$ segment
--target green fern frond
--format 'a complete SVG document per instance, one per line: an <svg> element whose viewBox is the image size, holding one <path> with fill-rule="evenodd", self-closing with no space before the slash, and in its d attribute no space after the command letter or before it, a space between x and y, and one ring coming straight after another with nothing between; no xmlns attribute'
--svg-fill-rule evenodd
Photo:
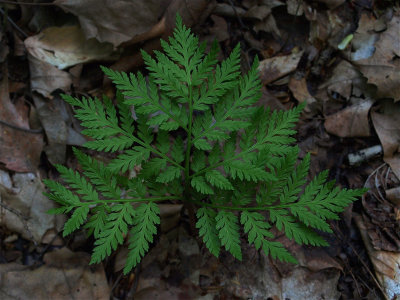
<svg viewBox="0 0 400 300"><path fill-rule="evenodd" d="M203 176L197 176L191 179L191 186L195 188L195 190L203 194L207 194L209 195L214 194L214 192L212 188L207 184Z"/></svg>
<svg viewBox="0 0 400 300"><path fill-rule="evenodd" d="M99 238L95 242L95 248L94 248L90 264L98 263L105 259L105 258L111 254L112 250L116 250L117 246L123 243L124 239L124 235L128 234L128 225L133 225L133 218L135 217L136 213L130 203L126 203L122 204L117 204L111 207L111 213L107 217L104 229L100 231Z"/></svg>
<svg viewBox="0 0 400 300"><path fill-rule="evenodd" d="M365 189L348 190L336 188L333 181L327 182L328 170L320 173L307 184L310 164L310 154L299 160L299 148L295 143L295 127L305 103L286 111L273 111L256 105L261 96L261 83L258 73L258 57L255 58L248 73L240 76L241 48L238 44L224 61L218 62L219 43L214 42L208 54L206 43L200 43L178 15L175 31L168 41L161 41L162 51L142 52L146 72L131 74L102 67L103 71L117 87L116 104L109 98L75 98L64 94L63 99L73 107L76 116L84 128L83 133L91 139L83 146L92 151L115 152L101 161L77 149L73 150L81 168L79 172L56 165L62 184L51 180L43 180L49 191L46 195L61 206L48 211L55 214L69 214L62 234L67 235L83 227L95 240L91 263L98 263L115 251L129 233L129 253L123 273L128 273L139 263L151 246L161 218L156 201L188 202L196 211L199 234L209 251L218 258L222 247L238 259L242 260L241 241L241 229L248 237L248 243L275 259L295 263L296 259L271 232L278 232L299 244L322 246L329 245L317 232L332 232L329 220L336 220L344 209L364 193Z"/></svg>
<svg viewBox="0 0 400 300"><path fill-rule="evenodd" d="M83 205L79 207L75 209L75 210L71 216L64 225L63 234L64 237L68 235L79 228L85 221L89 212L89 206L87 205Z"/></svg>
<svg viewBox="0 0 400 300"><path fill-rule="evenodd" d="M120 127L116 111L110 100L106 97L103 98L104 104L98 98L84 98L81 100L72 97L68 95L62 95L62 98L68 103L75 107L75 116L82 121L81 125L87 128L82 133L95 139L94 141L89 141L85 143L85 146L91 149L99 151L108 151L113 152L130 147L135 141L131 136L132 132L132 128L126 126L127 131Z"/></svg>
<svg viewBox="0 0 400 300"><path fill-rule="evenodd" d="M202 237L205 244L210 253L217 257L219 256L221 245L218 232L216 228L216 213L213 209L202 207L197 210L197 216L198 220L195 227L199 229L199 235Z"/></svg>
<svg viewBox="0 0 400 300"><path fill-rule="evenodd" d="M238 218L233 213L224 210L220 210L216 217L216 228L218 231L218 235L221 241L221 243L225 248L228 251L236 258L239 260L242 260L242 254L240 246L240 238L238 222Z"/></svg>
<svg viewBox="0 0 400 300"><path fill-rule="evenodd" d="M282 260L280 261L286 262L297 263L297 261L284 247L281 243L274 241L269 241L268 239L274 238L273 234L269 230L271 226L266 222L264 217L259 213L255 212L243 211L241 214L240 223L244 226L244 230L248 235L248 240L249 244L253 244L257 250L261 247L266 255L271 255L272 258Z"/></svg>
<svg viewBox="0 0 400 300"><path fill-rule="evenodd" d="M126 264L124 270L124 274L128 273L140 262L141 258L145 255L149 248L149 244L153 242L153 237L157 232L156 225L160 224L160 216L159 218L160 211L157 205L153 202L146 203L148 204L143 204L136 209L136 216L135 216L132 229L130 233L131 237L130 240L129 251Z"/></svg>
<svg viewBox="0 0 400 300"><path fill-rule="evenodd" d="M90 234L88 235L93 234L95 239L96 239L100 238L100 234L105 227L105 225L107 221L107 214L109 210L109 207L105 205L99 205L91 210L92 214L92 215L84 226L84 228L88 229Z"/></svg>
<svg viewBox="0 0 400 300"><path fill-rule="evenodd" d="M76 148L74 148L74 153L76 157L81 165L84 171L83 172L102 194L106 197L113 199L119 199L121 194L121 189L117 186L117 182L115 174L110 171L104 164L96 160L85 154Z"/></svg>

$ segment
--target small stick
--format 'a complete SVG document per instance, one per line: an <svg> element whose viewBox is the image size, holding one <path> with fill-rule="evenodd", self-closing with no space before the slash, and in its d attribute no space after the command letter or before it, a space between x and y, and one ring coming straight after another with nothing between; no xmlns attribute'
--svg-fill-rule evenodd
<svg viewBox="0 0 400 300"><path fill-rule="evenodd" d="M348 160L350 165L357 165L371 158L379 155L382 154L383 150L381 145L376 145L374 146L369 148L363 149L355 153L352 153L348 155Z"/></svg>

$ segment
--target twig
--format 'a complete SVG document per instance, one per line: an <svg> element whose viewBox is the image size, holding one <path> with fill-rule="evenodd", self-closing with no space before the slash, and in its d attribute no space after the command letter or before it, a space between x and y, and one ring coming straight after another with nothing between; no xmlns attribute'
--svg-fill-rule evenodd
<svg viewBox="0 0 400 300"><path fill-rule="evenodd" d="M7 4L22 5L39 6L56 6L56 4L52 3L37 3L21 2L14 1L0 0L0 3Z"/></svg>
<svg viewBox="0 0 400 300"><path fill-rule="evenodd" d="M235 15L238 20L240 25L241 25L242 29L249 30L249 29L243 22L241 18L237 12L237 11L232 1L230 0L227 1L230 3L230 4L233 10Z"/></svg>
<svg viewBox="0 0 400 300"><path fill-rule="evenodd" d="M4 126L10 127L10 128L21 131L34 134L40 134L44 132L43 129L44 128L34 129L30 129L19 127L15 125L9 123L2 120L0 120L0 124Z"/></svg>
<svg viewBox="0 0 400 300"><path fill-rule="evenodd" d="M0 12L3 16L7 18L8 22L21 34L25 37L23 38L27 38L28 36L12 19L6 14L2 8L0 8ZM1 4L1 0L0 0L0 2Z"/></svg>

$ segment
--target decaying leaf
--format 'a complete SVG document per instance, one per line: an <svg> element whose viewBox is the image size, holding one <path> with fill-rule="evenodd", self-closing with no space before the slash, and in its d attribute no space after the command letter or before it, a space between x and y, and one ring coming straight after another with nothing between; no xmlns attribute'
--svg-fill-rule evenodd
<svg viewBox="0 0 400 300"><path fill-rule="evenodd" d="M355 219L357 225L359 229L365 245L367 249L369 256L374 267L376 276L382 286L383 291L388 299L396 299L400 294L400 253L391 252L387 251L378 251L373 248L367 234L367 230L361 216L356 216Z"/></svg>
<svg viewBox="0 0 400 300"><path fill-rule="evenodd" d="M23 101L18 101L15 106L11 101L9 97L7 70L3 67L3 74L6 74L0 82L0 120L2 121L0 124L0 163L3 163L7 169L19 172L31 172L35 170L38 165L43 146L43 137L40 132L30 131L28 113L28 108Z"/></svg>
<svg viewBox="0 0 400 300"><path fill-rule="evenodd" d="M344 99L348 100L353 93L355 88L363 90L364 96L366 92L364 88L365 84L365 79L363 79L362 74L350 63L342 59L335 67L332 72L332 75L323 83L318 87L318 91L315 97L322 101L326 101L332 98L337 99L335 98L341 97Z"/></svg>
<svg viewBox="0 0 400 300"><path fill-rule="evenodd" d="M78 17L82 28L87 39L95 38L101 42L108 42L116 46L131 39L135 36L143 33L149 30L157 23L159 18L168 6L169 0L160 1L156 0L124 1L92 0L81 1L69 0L56 0L55 4L67 11L72 13Z"/></svg>
<svg viewBox="0 0 400 300"><path fill-rule="evenodd" d="M40 60L48 63L60 69L64 69L77 64L96 60L109 59L113 49L112 43L100 43L94 38L87 40L79 26L65 26L63 27L49 27L37 35L27 38L24 42L29 54Z"/></svg>
<svg viewBox="0 0 400 300"><path fill-rule="evenodd" d="M305 102L309 105L316 102L316 100L309 92L307 86L306 78L302 78L298 79L293 76L290 79L288 86L293 95L295 99L299 101L300 103Z"/></svg>
<svg viewBox="0 0 400 300"><path fill-rule="evenodd" d="M344 137L366 137L370 136L370 132L369 121L368 117L369 111L374 101L370 99L359 99L356 103L332 115L327 116L325 122L325 128L328 133L333 134L337 136Z"/></svg>
<svg viewBox="0 0 400 300"><path fill-rule="evenodd" d="M50 100L47 100L41 96L34 93L32 96L47 138L47 144L44 150L49 160L52 164L61 164L65 162L66 152L66 145L71 145L80 146L87 142L85 138L68 125L68 120L69 116L64 102L57 96Z"/></svg>
<svg viewBox="0 0 400 300"><path fill-rule="evenodd" d="M400 65L399 61L400 53L400 16L398 12L387 25L387 30L381 33L378 40L374 43L375 51L373 55L365 59L359 60L356 62L364 76L368 78L368 83L374 84L377 88L377 97L382 98L387 97L392 98L396 101L400 100Z"/></svg>
<svg viewBox="0 0 400 300"><path fill-rule="evenodd" d="M72 76L68 72L60 70L56 67L46 62L40 60L30 55L28 56L30 69L31 90L39 93L47 98L52 98L51 93L58 89L61 89L66 92L70 91L71 86L72 82Z"/></svg>
<svg viewBox="0 0 400 300"><path fill-rule="evenodd" d="M270 58L260 61L260 64L258 68L262 82L264 85L272 82L292 72L296 69L302 55L303 51L295 53L285 56L278 56Z"/></svg>
<svg viewBox="0 0 400 300"><path fill-rule="evenodd" d="M33 241L37 243L43 242L42 237L49 231L56 227L54 215L50 215L45 212L54 207L54 203L43 194L45 190L40 178L31 173L17 173L11 177L5 172L0 170L0 200L2 203L0 217L0 224L15 232L19 233L25 238ZM48 239L54 237L54 232L51 237L47 237Z"/></svg>
<svg viewBox="0 0 400 300"><path fill-rule="evenodd" d="M371 112L371 116L373 123L375 129L381 142L384 152L384 159L391 167L396 176L400 179L400 121L399 123L400 115L400 103L394 103L391 101L381 101L382 105L380 110L375 110Z"/></svg>
<svg viewBox="0 0 400 300"><path fill-rule="evenodd" d="M93 300L109 299L110 292L103 268L99 265L89 267L87 263L91 260L88 254L81 252L72 252L65 248L64 248L45 254L43 259L45 264L40 267L33 270L29 267L14 263L4 264L0 264L0 296L2 300L21 299L55 299L59 300L76 299L95 299Z"/></svg>

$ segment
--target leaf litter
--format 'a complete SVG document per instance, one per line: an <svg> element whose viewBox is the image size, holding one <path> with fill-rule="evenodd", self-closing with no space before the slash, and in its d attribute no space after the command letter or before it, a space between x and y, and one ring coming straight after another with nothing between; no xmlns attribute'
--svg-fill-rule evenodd
<svg viewBox="0 0 400 300"><path fill-rule="evenodd" d="M64 244L56 234L63 220L50 219L44 212L49 204L41 195L40 177L56 176L51 164L69 161L70 145L81 145L85 140L79 133L79 125L59 100L58 93L71 91L85 95L101 95L102 78L97 71L100 59L107 65L114 60L110 53L118 53L120 57L113 65L115 69L130 71L143 65L137 48L156 49L158 37L168 38L177 12L205 40L217 39L228 51L238 42L242 42L242 54L250 63L256 53L261 57L260 74L264 82L262 104L282 109L294 106L294 100L308 103L299 132L301 150L313 153L312 173L329 167L332 177L351 187L361 186L383 160L390 166L389 178L400 177L398 111L396 100L400 100L399 50L399 12L393 7L366 0L346 1L341 0L303 1L223 1L218 3L174 1L139 1L108 6L107 2L59 0L45 9L8 5L9 18L17 20L19 10L27 12L18 22L9 23L0 33L0 63L15 60L17 50L9 38L11 31L23 40L29 55L18 50L18 57L25 57L22 77L10 63L8 75L0 77L3 87L0 93L0 120L32 131L43 126L44 134L34 134L1 126L0 160L3 164L1 172L2 236L16 233L24 239L40 245L49 245L41 266L32 270L14 261L15 252L8 252L7 264L1 265L0 285L6 284L12 296L20 288L20 295L41 295L36 286L43 284L40 277L53 273L52 283L63 288L50 293L79 296L91 293L100 299L111 292L115 298L179 298L231 297L260 299L266 295L274 299L294 298L320 299L323 293L328 299L369 297L375 299L396 294L386 282L385 276L396 284L393 274L377 267L376 259L388 264L397 255L399 238L392 231L400 221L396 199L399 182L393 179L387 186L379 182L372 196L366 197L361 208L357 206L353 210L364 216L365 227L357 221L358 229L352 221L352 209L346 213L346 221L337 232L338 239L332 238L331 247L318 251L291 245L300 258L300 266L276 265L260 254L244 251L248 263L242 264L223 258L219 261L207 257L204 249L195 249L196 242L185 228L189 221L178 222L180 213L186 216L185 210L171 206L167 226L159 237L163 241L154 248L140 270L125 278L120 276L117 264L124 260L124 249L104 266L110 281L106 281L103 268L97 265L94 279L89 277L80 253L54 249ZM346 164L346 154L378 145L382 145L384 156L362 161L360 166L351 167ZM48 258L52 255L59 261L82 261L68 269L73 278L87 278L73 284L82 292L72 289L58 274L66 268ZM65 22L43 17L56 11L68 17ZM80 242L77 235L69 244L71 249L85 245L85 237ZM343 50L337 47L350 34L355 35ZM375 251L392 251L393 255L380 256L371 250L371 244ZM40 122L35 128L32 116L36 113ZM24 78L23 72L27 72L30 88ZM29 39L21 35L21 31L29 32ZM51 34L61 36L57 43ZM8 247L17 243L9 238ZM27 279L25 283L18 280L22 275ZM90 283L102 283L100 289ZM126 17L120 15L121 6ZM370 265L364 249L370 256ZM112 95L111 88L104 87Z"/></svg>

